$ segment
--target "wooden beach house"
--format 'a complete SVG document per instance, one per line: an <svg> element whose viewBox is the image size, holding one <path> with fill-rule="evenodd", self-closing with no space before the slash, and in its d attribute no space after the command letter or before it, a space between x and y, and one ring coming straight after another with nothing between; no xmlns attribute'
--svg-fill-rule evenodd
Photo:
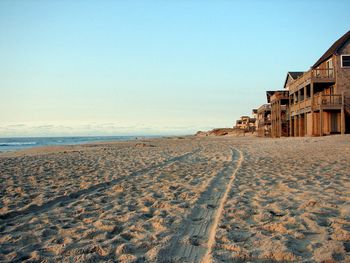
<svg viewBox="0 0 350 263"><path fill-rule="evenodd" d="M284 88L289 91L289 128L291 136L319 136L331 134L350 133L350 30L335 42L314 64L307 72L288 72Z"/></svg>
<svg viewBox="0 0 350 263"><path fill-rule="evenodd" d="M271 107L271 137L276 138L281 137L285 137L289 136L289 94L288 90L284 90L280 91L276 91L270 96L269 100Z"/></svg>
<svg viewBox="0 0 350 263"><path fill-rule="evenodd" d="M244 131L245 132L255 132L255 125L256 119L248 116L241 116L239 120L236 121L236 124L234 128L236 128Z"/></svg>
<svg viewBox="0 0 350 263"><path fill-rule="evenodd" d="M246 130L248 129L249 121L250 117L248 116L241 116L240 119L239 118L236 122L236 128L238 128L242 130Z"/></svg>
<svg viewBox="0 0 350 263"><path fill-rule="evenodd" d="M257 136L262 137L270 137L271 135L271 106L268 102L268 104L264 104L260 106L257 110L257 125L258 123L257 132Z"/></svg>

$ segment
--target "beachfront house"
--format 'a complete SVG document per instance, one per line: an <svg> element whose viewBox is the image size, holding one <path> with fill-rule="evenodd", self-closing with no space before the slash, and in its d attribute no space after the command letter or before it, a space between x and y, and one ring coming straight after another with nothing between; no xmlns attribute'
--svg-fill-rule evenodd
<svg viewBox="0 0 350 263"><path fill-rule="evenodd" d="M264 104L260 106L257 110L257 121L258 125L257 130L257 136L262 137L270 137L271 135L271 106L268 102L268 104Z"/></svg>
<svg viewBox="0 0 350 263"><path fill-rule="evenodd" d="M271 137L276 138L289 136L289 94L288 90L282 90L280 91L275 91L270 95L268 99L270 103L271 107Z"/></svg>
<svg viewBox="0 0 350 263"><path fill-rule="evenodd" d="M248 116L241 116L239 120L236 121L236 123L235 128L239 129L245 132L255 132L255 127L256 119Z"/></svg>
<svg viewBox="0 0 350 263"><path fill-rule="evenodd" d="M334 43L308 71L304 72L288 72L284 88L289 91L289 124L290 136L319 136L331 134L342 134L350 132L350 30Z"/></svg>
<svg viewBox="0 0 350 263"><path fill-rule="evenodd" d="M232 128L236 129L236 131L249 132L254 133L256 130L256 118L247 116L241 116L241 118L236 121L236 125Z"/></svg>
<svg viewBox="0 0 350 263"><path fill-rule="evenodd" d="M243 129L241 130L246 130L248 128L249 122L250 117L248 116L241 116L240 119L239 118L236 122L236 128Z"/></svg>

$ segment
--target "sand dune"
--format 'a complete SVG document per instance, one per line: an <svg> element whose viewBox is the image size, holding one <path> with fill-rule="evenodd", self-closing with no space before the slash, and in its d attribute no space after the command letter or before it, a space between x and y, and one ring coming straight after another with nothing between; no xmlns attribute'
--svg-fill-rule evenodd
<svg viewBox="0 0 350 263"><path fill-rule="evenodd" d="M100 262L183 262L282 261L345 262L350 260L350 136L336 136L321 138L290 138L281 140L236 137L216 138L173 138L136 142L102 143L76 146L41 148L0 155L1 186L0 209L0 262L23 261Z"/></svg>

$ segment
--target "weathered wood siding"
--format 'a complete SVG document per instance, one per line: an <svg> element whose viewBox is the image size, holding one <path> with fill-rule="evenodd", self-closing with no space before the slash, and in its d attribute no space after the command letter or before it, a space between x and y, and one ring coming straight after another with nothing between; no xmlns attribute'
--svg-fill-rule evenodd
<svg viewBox="0 0 350 263"><path fill-rule="evenodd" d="M335 59L336 61L335 63L337 68L336 83L336 91L334 92L341 94L343 91L347 97L350 97L350 68L342 68L341 65L341 55L350 55L350 39L340 50L338 55L337 55Z"/></svg>
<svg viewBox="0 0 350 263"><path fill-rule="evenodd" d="M307 134L308 136L312 136L313 135L312 132L312 113L308 113L306 114L306 118L307 128L306 126Z"/></svg>

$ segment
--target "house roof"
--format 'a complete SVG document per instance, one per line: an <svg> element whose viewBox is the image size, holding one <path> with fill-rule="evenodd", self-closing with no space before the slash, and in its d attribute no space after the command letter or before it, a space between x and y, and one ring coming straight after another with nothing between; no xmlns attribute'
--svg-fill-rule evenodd
<svg viewBox="0 0 350 263"><path fill-rule="evenodd" d="M277 91L266 91L267 101L269 104L270 102L270 97Z"/></svg>
<svg viewBox="0 0 350 263"><path fill-rule="evenodd" d="M277 93L284 94L288 94L288 91L284 90L276 90L274 91L266 91L267 101L269 103L271 103L271 97L275 94L279 94Z"/></svg>
<svg viewBox="0 0 350 263"><path fill-rule="evenodd" d="M287 72L287 75L285 80L284 87L284 89L286 85L288 80L288 77L290 77L294 80L298 78L299 77L305 73L301 71L297 71L299 72Z"/></svg>
<svg viewBox="0 0 350 263"><path fill-rule="evenodd" d="M304 74L304 72L302 71L298 72L288 72L288 73L293 79L293 80Z"/></svg>
<svg viewBox="0 0 350 263"><path fill-rule="evenodd" d="M264 111L270 111L271 109L271 105L269 104L265 104L261 105L258 109L258 113L260 113Z"/></svg>
<svg viewBox="0 0 350 263"><path fill-rule="evenodd" d="M350 39L350 31L349 31L346 33L333 44L321 57L311 68L315 68L334 54L336 54L341 47Z"/></svg>

